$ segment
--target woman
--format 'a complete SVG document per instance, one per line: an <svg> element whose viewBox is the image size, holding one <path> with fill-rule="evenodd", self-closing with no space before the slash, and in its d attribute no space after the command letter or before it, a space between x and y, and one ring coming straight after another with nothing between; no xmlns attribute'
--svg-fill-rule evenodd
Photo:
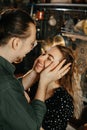
<svg viewBox="0 0 87 130"><path fill-rule="evenodd" d="M77 70L75 67L74 58L72 51L68 48L67 48L63 46L58 45L54 46L47 51L45 50L41 56L37 59L35 67L35 71L36 71L39 73L49 65L51 61L57 62L58 60L59 64L63 59L66 59L66 64L70 62L71 64L70 71L69 69L68 73L59 80L50 82L50 83L48 86L46 94L46 98L45 102L47 107L47 111L44 118L42 125L42 128L46 130L65 130L69 121L71 118L73 116L77 118L79 117L82 107L82 93L81 89L79 85L79 80L80 80L78 75Z"/></svg>

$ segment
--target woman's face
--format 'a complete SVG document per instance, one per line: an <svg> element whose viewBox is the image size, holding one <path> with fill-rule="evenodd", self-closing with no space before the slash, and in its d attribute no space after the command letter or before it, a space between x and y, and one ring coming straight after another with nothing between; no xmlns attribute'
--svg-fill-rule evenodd
<svg viewBox="0 0 87 130"><path fill-rule="evenodd" d="M43 52L42 55L39 56L36 63L35 67L35 71L38 73L39 73L49 65L53 62L59 62L57 61L61 62L59 61L63 60L63 56L59 49L56 47L52 47L51 49L47 51L45 50L44 54Z"/></svg>

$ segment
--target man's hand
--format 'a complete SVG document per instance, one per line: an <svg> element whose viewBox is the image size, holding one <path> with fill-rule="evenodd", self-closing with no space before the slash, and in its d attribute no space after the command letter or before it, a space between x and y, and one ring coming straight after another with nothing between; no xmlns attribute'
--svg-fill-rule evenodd
<svg viewBox="0 0 87 130"><path fill-rule="evenodd" d="M42 71L40 75L40 79L43 83L48 84L53 81L55 81L61 78L69 71L71 63L66 64L68 65L63 66L66 60L64 60L60 63L56 63L56 65L54 62L49 65L46 69Z"/></svg>

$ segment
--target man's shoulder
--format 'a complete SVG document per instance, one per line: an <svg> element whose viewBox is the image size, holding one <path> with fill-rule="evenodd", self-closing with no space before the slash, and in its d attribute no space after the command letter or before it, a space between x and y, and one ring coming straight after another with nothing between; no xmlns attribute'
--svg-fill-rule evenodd
<svg viewBox="0 0 87 130"><path fill-rule="evenodd" d="M10 81L9 77L6 77L5 75L1 75L3 76L0 76L0 92L8 88L9 86L10 88Z"/></svg>

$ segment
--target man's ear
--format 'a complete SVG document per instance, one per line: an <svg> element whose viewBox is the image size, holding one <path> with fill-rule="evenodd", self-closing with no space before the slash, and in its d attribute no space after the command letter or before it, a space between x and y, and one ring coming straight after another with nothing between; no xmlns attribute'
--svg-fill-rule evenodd
<svg viewBox="0 0 87 130"><path fill-rule="evenodd" d="M16 37L14 37L11 39L11 43L13 44L11 44L13 49L16 50L20 49L22 44L21 39Z"/></svg>

